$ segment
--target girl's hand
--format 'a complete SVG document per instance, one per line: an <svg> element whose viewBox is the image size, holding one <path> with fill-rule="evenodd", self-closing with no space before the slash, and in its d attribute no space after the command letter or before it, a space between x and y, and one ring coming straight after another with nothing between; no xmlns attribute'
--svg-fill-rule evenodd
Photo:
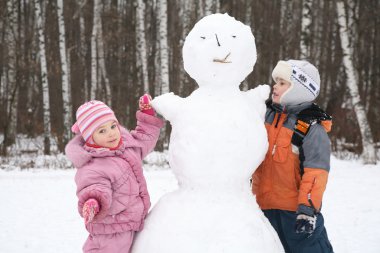
<svg viewBox="0 0 380 253"><path fill-rule="evenodd" d="M152 99L150 95L148 94L144 94L144 95L140 97L139 102L139 108L141 112L154 116L155 112L150 103Z"/></svg>
<svg viewBox="0 0 380 253"><path fill-rule="evenodd" d="M88 223L93 221L94 218L99 211L99 205L97 200L90 198L92 199L88 199L84 204L82 211L82 215L84 218L85 224L89 224Z"/></svg>

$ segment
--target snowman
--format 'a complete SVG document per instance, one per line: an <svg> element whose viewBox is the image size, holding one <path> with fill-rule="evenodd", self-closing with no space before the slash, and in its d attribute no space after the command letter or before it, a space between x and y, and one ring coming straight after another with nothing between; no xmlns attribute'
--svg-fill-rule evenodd
<svg viewBox="0 0 380 253"><path fill-rule="evenodd" d="M145 228L136 236L132 253L225 253L283 252L282 246L275 232L259 208L254 197L250 191L249 178L262 161L268 147L267 136L264 124L265 102L269 94L269 86L263 85L246 92L239 91L239 85L252 70L256 60L256 52L255 41L250 28L226 14L212 14L201 19L188 34L183 47L184 70L198 83L199 88L185 99L170 93L159 96L152 101L152 106L171 123L172 127L169 148L169 163L178 181L178 189L162 197L149 214L145 222Z"/></svg>

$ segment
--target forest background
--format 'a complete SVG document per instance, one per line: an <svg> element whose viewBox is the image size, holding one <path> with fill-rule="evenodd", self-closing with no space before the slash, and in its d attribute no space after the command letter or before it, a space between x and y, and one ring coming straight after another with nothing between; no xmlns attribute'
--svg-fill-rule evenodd
<svg viewBox="0 0 380 253"><path fill-rule="evenodd" d="M318 67L321 77L321 92L316 102L333 117L333 127L330 135L333 152L347 151L362 156L365 163L376 163L380 140L380 18L378 14L380 4L379 0L336 0L330 1L314 0L152 0L79 0L0 0L0 156L18 155L22 150L15 151L11 148L21 136L29 138L44 137L43 153L50 155L52 142L56 143L56 152L63 152L65 144L71 137L70 128L75 119L75 110L84 102L91 99L102 100L112 107L121 123L130 129L135 127L135 113L138 108L138 98L146 92L154 96L169 92L185 97L198 87L183 69L182 48L186 36L197 21L206 15L217 12L225 13L250 26L255 37L258 55L254 70L240 86L243 91L264 83L272 84L271 71L280 59L306 59ZM159 141L158 150L166 150L170 133L168 124Z"/></svg>

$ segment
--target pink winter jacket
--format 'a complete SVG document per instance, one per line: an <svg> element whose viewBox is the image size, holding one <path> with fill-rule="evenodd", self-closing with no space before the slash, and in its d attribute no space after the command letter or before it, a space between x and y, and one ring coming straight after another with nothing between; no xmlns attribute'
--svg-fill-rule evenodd
<svg viewBox="0 0 380 253"><path fill-rule="evenodd" d="M65 150L67 156L73 163L77 170L75 181L77 186L78 206L78 210L81 216L84 203L89 199L93 198L97 200L100 205L100 210L92 222L88 223L86 227L90 234L109 234L127 231L138 231L142 229L144 219L150 207L150 200L145 180L142 169L142 160L155 146L159 136L160 129L163 125L163 121L153 116L138 111L136 114L137 120L137 128L129 133L125 128L121 128L122 143L118 149L114 150L110 150L106 148L94 148L86 146L81 136L77 134L67 145Z"/></svg>

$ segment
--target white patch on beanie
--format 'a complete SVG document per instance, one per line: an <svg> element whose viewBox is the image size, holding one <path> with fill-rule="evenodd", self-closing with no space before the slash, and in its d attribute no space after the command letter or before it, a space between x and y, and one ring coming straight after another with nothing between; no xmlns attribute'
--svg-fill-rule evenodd
<svg viewBox="0 0 380 253"><path fill-rule="evenodd" d="M292 69L291 65L289 64L285 61L279 61L276 66L273 70L272 73L272 77L275 82L277 78L282 78L282 79L291 83L291 79Z"/></svg>

